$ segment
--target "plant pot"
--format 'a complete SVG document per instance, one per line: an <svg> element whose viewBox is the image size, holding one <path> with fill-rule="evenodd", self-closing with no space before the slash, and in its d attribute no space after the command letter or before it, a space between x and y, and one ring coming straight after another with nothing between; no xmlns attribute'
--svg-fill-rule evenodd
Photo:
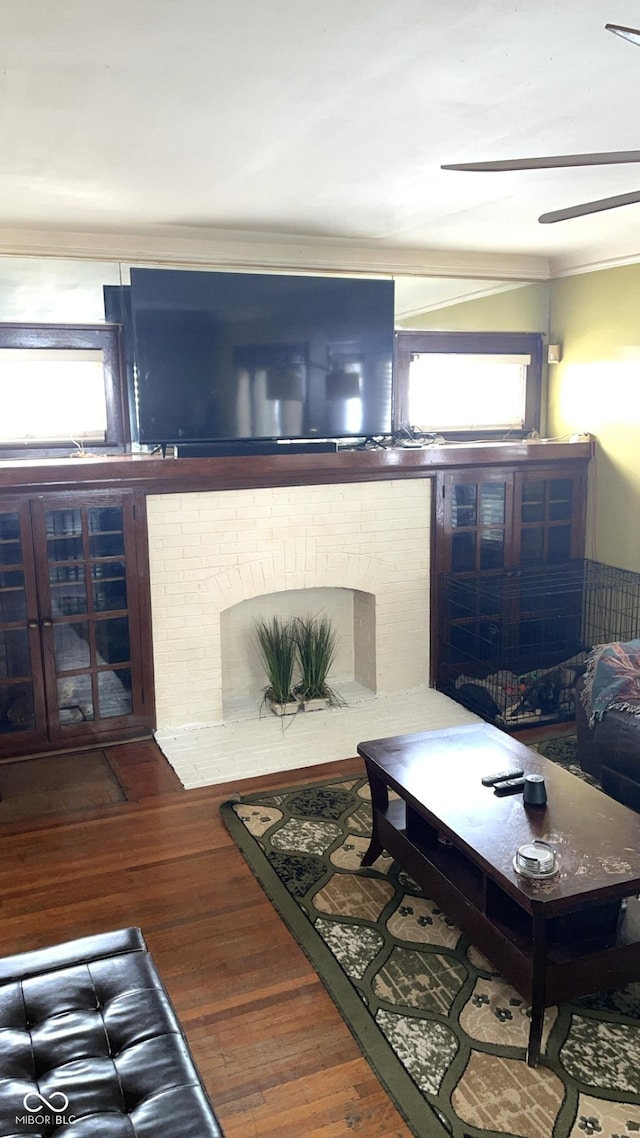
<svg viewBox="0 0 640 1138"><path fill-rule="evenodd" d="M295 715L299 708L299 704L297 700L292 700L285 703L277 703L268 698L266 701L273 714L279 717Z"/></svg>
<svg viewBox="0 0 640 1138"><path fill-rule="evenodd" d="M325 710L329 707L329 700L324 697L316 697L307 700L303 699L300 700L300 707L306 712Z"/></svg>

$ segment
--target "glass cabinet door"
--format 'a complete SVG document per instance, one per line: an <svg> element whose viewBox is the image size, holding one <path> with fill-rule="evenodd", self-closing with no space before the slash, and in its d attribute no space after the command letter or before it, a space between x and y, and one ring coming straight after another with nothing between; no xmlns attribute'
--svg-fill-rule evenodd
<svg viewBox="0 0 640 1138"><path fill-rule="evenodd" d="M459 573L506 569L517 566L556 565L584 556L584 474L557 465L541 472L507 473L501 470L457 472L445 476L443 482L442 529L444 540L442 570Z"/></svg>
<svg viewBox="0 0 640 1138"><path fill-rule="evenodd" d="M96 500L96 495L83 501L75 496L59 506L54 499L35 503L34 532L38 557L38 587L42 620L50 736L85 734L90 726L115 728L134 713L133 675L136 667L136 642L131 630L131 603L135 593L135 562L127 536L132 524L132 504L122 495L119 500Z"/></svg>
<svg viewBox="0 0 640 1138"><path fill-rule="evenodd" d="M511 479L503 478L480 477L476 472L468 475L458 474L445 477L444 487L445 531L449 534L450 544L447 568L453 572L471 572L479 570L502 569L508 562L508 536L510 523L512 494Z"/></svg>
<svg viewBox="0 0 640 1138"><path fill-rule="evenodd" d="M578 524L582 497L582 482L579 476L574 476L559 470L541 477L533 474L518 475L516 482L515 533L518 562L524 566L558 565L583 555L582 524Z"/></svg>
<svg viewBox="0 0 640 1138"><path fill-rule="evenodd" d="M8 742L8 737L19 737L21 744L31 744L46 736L46 730L38 611L34 577L28 503L0 502L0 739Z"/></svg>

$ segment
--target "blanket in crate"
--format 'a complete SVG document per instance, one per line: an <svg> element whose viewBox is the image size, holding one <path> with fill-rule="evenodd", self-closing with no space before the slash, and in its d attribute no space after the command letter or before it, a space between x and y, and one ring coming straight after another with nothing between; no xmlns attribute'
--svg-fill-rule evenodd
<svg viewBox="0 0 640 1138"><path fill-rule="evenodd" d="M616 642L596 646L587 658L585 678L582 694L582 700L588 716L589 725L593 726L608 710L622 710L640 716L640 638L625 642Z"/></svg>
<svg viewBox="0 0 640 1138"><path fill-rule="evenodd" d="M520 674L504 669L498 670L483 678L469 674L460 675L455 682L453 696L480 716L500 726L508 726L532 720L539 721L557 721L560 713L573 707L573 688L577 675L584 667L585 653L581 652L552 667L542 667Z"/></svg>

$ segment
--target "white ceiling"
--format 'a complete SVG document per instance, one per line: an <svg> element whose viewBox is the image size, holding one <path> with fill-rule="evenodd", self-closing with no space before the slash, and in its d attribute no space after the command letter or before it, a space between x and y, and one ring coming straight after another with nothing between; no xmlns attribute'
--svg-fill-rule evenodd
<svg viewBox="0 0 640 1138"><path fill-rule="evenodd" d="M532 255L549 259L552 269L640 256L640 204L551 226L537 224L541 212L640 187L640 165L518 173L474 174L441 171L440 163L561 153L639 148L640 49L604 31L605 21L640 26L640 0L388 0L224 0L56 0L4 0L0 54L2 157L0 165L0 223L4 229L135 235L174 234L195 241L214 233L259 233L272 242L323 239L380 250L420 250Z"/></svg>

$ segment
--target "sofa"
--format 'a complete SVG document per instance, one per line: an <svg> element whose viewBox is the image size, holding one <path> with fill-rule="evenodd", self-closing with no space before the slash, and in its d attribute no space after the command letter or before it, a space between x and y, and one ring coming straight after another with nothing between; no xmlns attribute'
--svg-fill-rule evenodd
<svg viewBox="0 0 640 1138"><path fill-rule="evenodd" d="M17 1134L38 1138L54 1134L59 1138L222 1138L222 1131L199 1078L183 1032L139 929L130 927L0 959L0 1138L14 1138Z"/></svg>
<svg viewBox="0 0 640 1138"><path fill-rule="evenodd" d="M640 640L599 645L588 656L584 674L576 681L575 696L576 730L579 762L582 769L597 779L608 794L623 804L640 811Z"/></svg>

